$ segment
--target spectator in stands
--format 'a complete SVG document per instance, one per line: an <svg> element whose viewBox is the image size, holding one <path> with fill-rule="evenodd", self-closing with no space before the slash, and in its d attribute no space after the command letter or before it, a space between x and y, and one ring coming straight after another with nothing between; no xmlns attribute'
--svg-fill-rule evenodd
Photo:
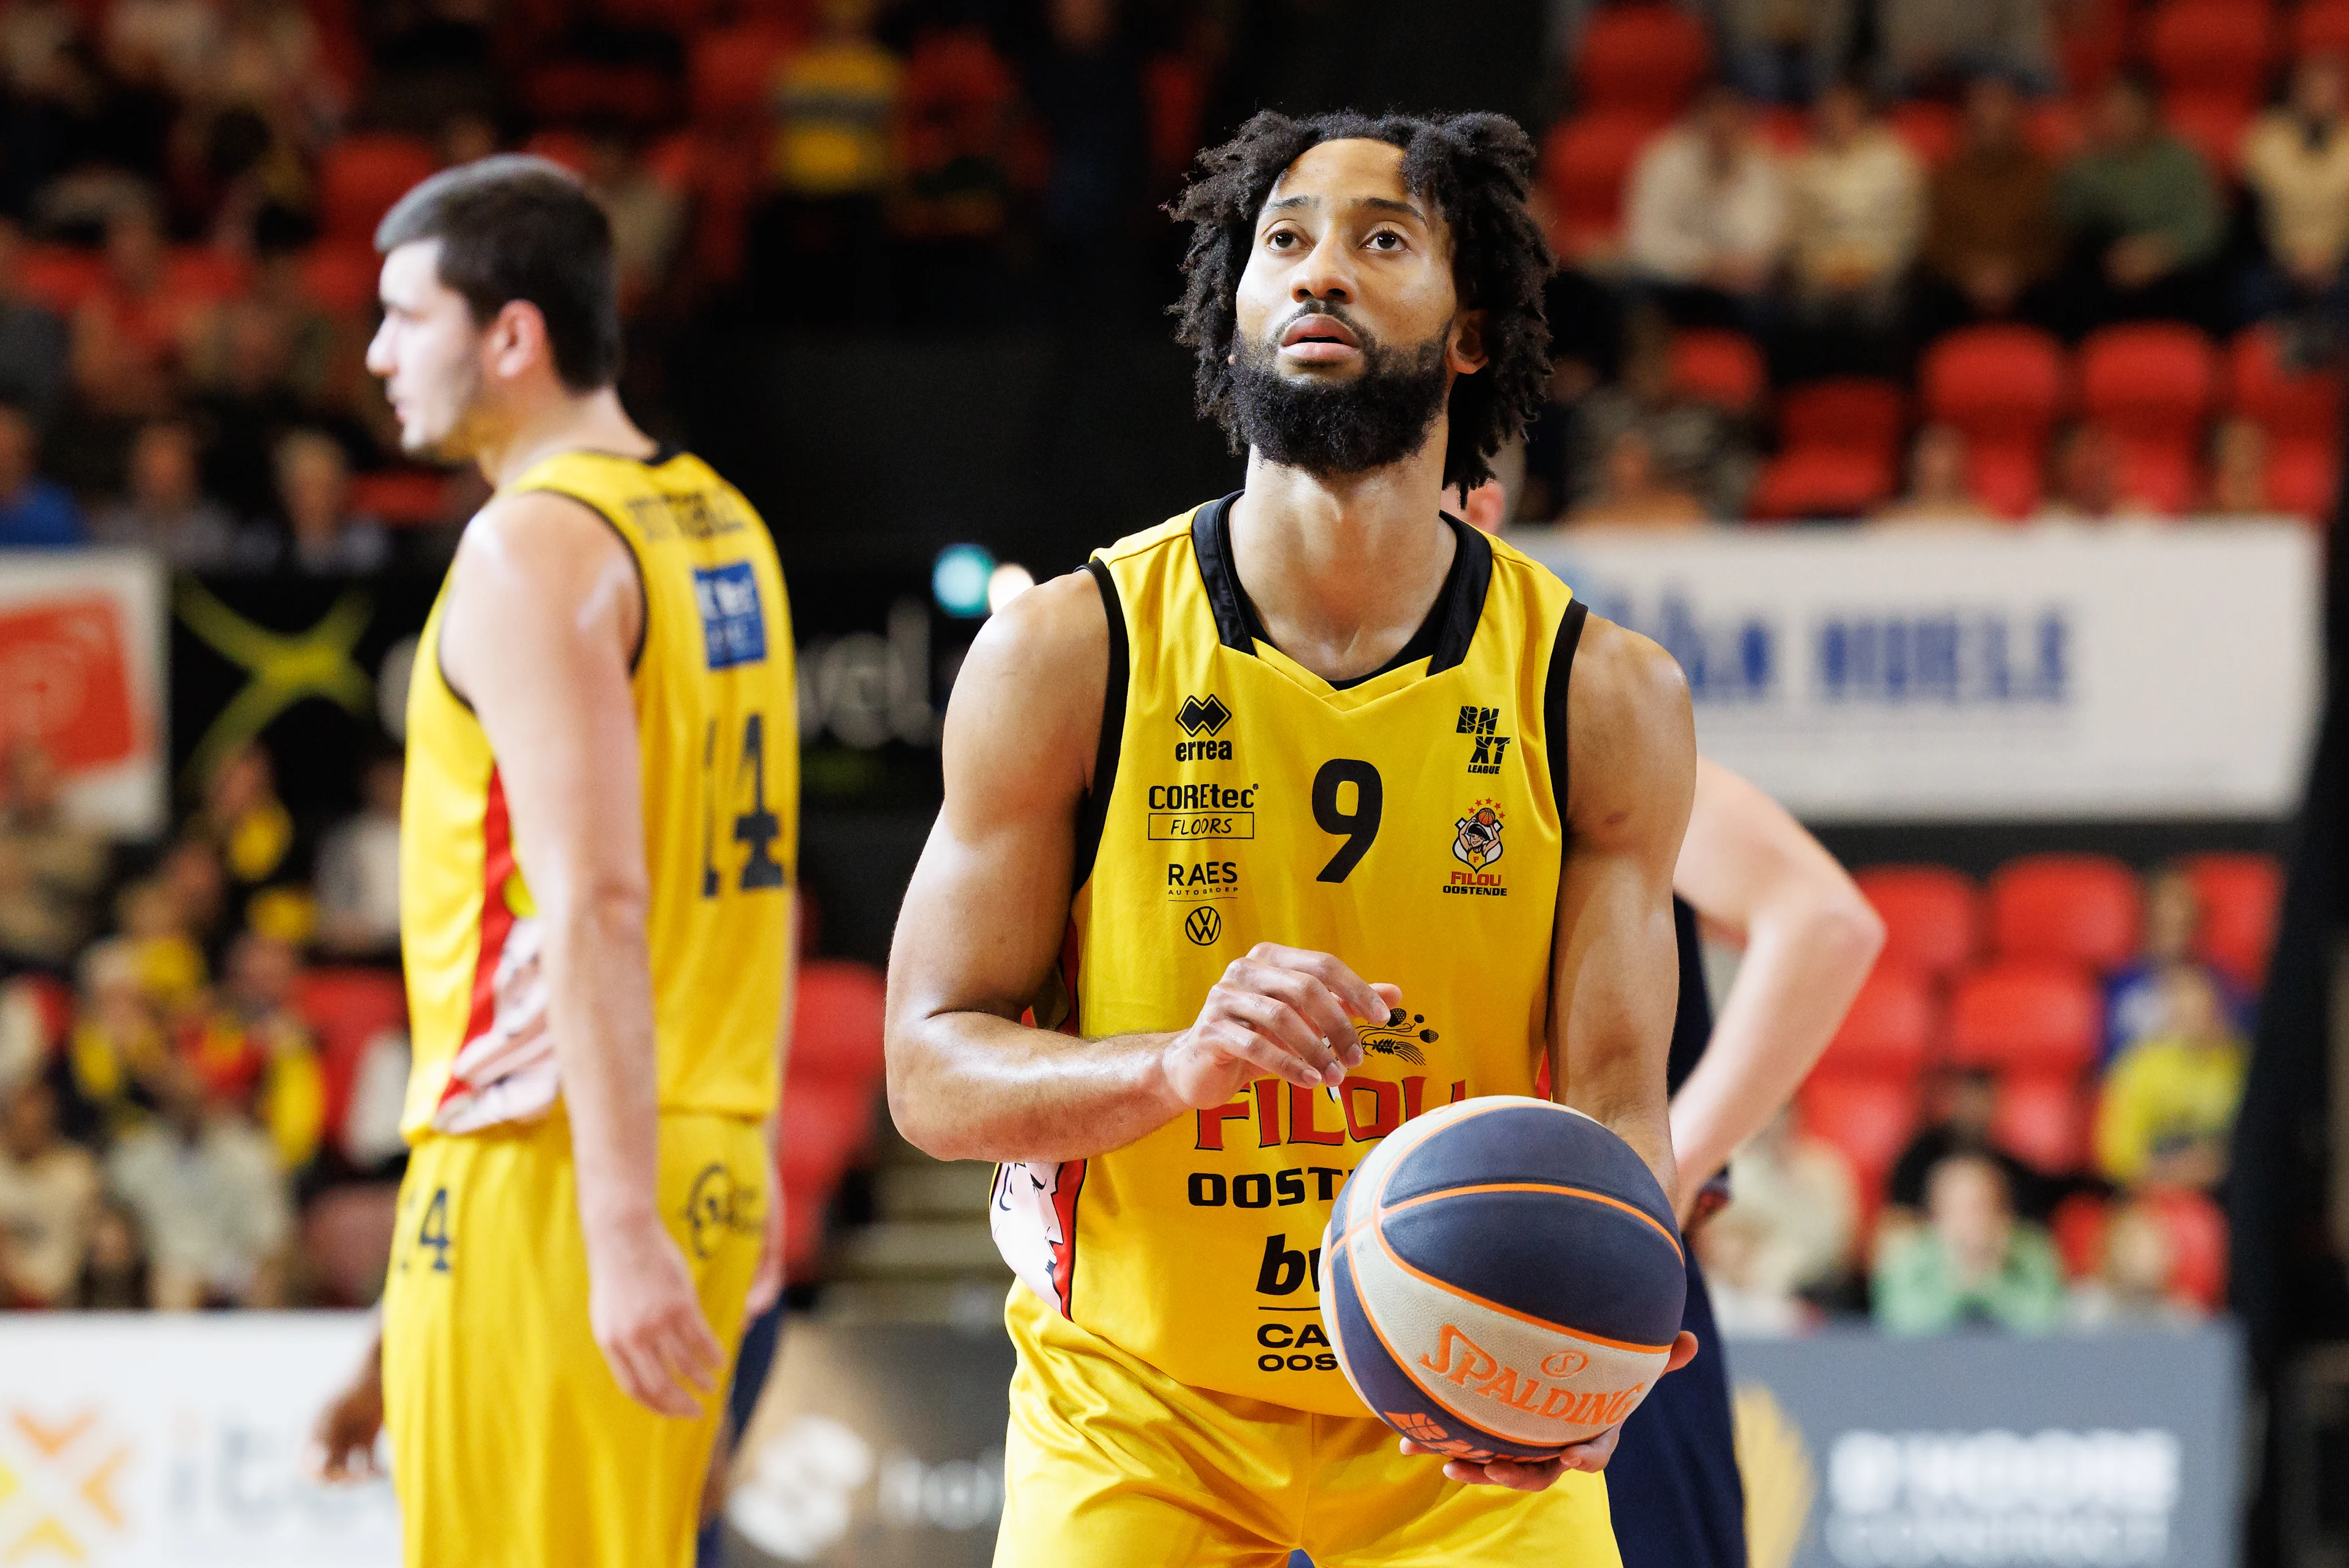
<svg viewBox="0 0 2349 1568"><path fill-rule="evenodd" d="M1775 104L1806 104L1835 80L1849 56L1858 7L1856 0L1719 0L1716 23L1726 70L1736 85L1754 99Z"/></svg>
<svg viewBox="0 0 2349 1568"><path fill-rule="evenodd" d="M2211 482L2206 513L2218 516L2273 516L2280 510L2271 503L2266 478L2268 452L2265 432L2256 421L2237 416L2220 421L2211 435Z"/></svg>
<svg viewBox="0 0 2349 1568"><path fill-rule="evenodd" d="M2069 1314L2075 1325L2088 1328L2190 1325L2206 1316L2199 1303L2175 1285L2176 1253L2168 1225L2149 1205L2131 1202L2117 1209L2106 1224L2102 1262L2097 1272L2073 1288Z"/></svg>
<svg viewBox="0 0 2349 1568"><path fill-rule="evenodd" d="M2063 260L2063 238L2055 215L2055 169L2024 137L2021 99L2008 78L1992 75L1976 78L1966 91L1961 145L1932 174L1922 247L1922 283L1917 305L1919 335L1927 340L1956 327L2015 316L2042 317L2048 311L2047 287Z"/></svg>
<svg viewBox="0 0 2349 1568"><path fill-rule="evenodd" d="M1944 423L1930 423L1920 428L1911 446L1908 490L1902 497L1879 508L1872 519L1880 524L1994 523L1996 514L1979 498L1969 475L1965 437L1956 427Z"/></svg>
<svg viewBox="0 0 2349 1568"><path fill-rule="evenodd" d="M1927 1085L1929 1119L1896 1160L1888 1179L1886 1220L1896 1229L1916 1222L1926 1210L1930 1174L1946 1160L1961 1155L1977 1158L1994 1165L2002 1178L2002 1195L2028 1218L2044 1220L2062 1195L2062 1186L1997 1144L1993 1132L1998 1080L1984 1069L1942 1069L1930 1076Z"/></svg>
<svg viewBox="0 0 2349 1568"><path fill-rule="evenodd" d="M2014 1215L2005 1174L1998 1162L1979 1153L1952 1154L1934 1166L1927 1180L1926 1224L1888 1237L1879 1253L1873 1282L1874 1318L1886 1332L1906 1334L1930 1334L1980 1324L2031 1333L2053 1327L2063 1314L2064 1300L2062 1269L2055 1249L2044 1230Z"/></svg>
<svg viewBox="0 0 2349 1568"><path fill-rule="evenodd" d="M390 555L390 536L378 520L350 512L348 461L340 443L315 429L290 431L276 444L275 462L279 509L291 540L286 563L301 575L318 576L362 576L381 568Z"/></svg>
<svg viewBox="0 0 2349 1568"><path fill-rule="evenodd" d="M265 535L240 525L224 506L201 491L196 433L186 421L175 418L150 421L140 428L130 447L128 495L98 512L90 530L98 543L141 547L156 552L172 569L189 572L242 572L264 567L275 551Z"/></svg>
<svg viewBox="0 0 2349 1568"><path fill-rule="evenodd" d="M1722 1334L1735 1338L1785 1337L1804 1331L1817 1314L1785 1286L1784 1280L1771 1273L1764 1261L1768 1245L1768 1220L1745 1208L1741 1199L1690 1231L1690 1241L1703 1268L1713 1315Z"/></svg>
<svg viewBox="0 0 2349 1568"><path fill-rule="evenodd" d="M1048 9L1049 40L1027 71L1027 95L1051 149L1051 161L1043 192L1040 222L1045 242L1070 286L1130 299L1137 213L1148 179L1149 129L1141 61L1110 0L1052 0Z"/></svg>
<svg viewBox="0 0 2349 1568"><path fill-rule="evenodd" d="M1898 98L1945 91L1961 82L1992 72L2002 74L2034 93L2049 92L2057 86L2048 0L1876 0L1877 41L1887 90Z"/></svg>
<svg viewBox="0 0 2349 1568"><path fill-rule="evenodd" d="M2158 521L2160 510L2125 489L2118 458L2108 434L2095 422L2083 420L2069 426L2055 439L2049 462L2049 484L2035 521L2081 524Z"/></svg>
<svg viewBox="0 0 2349 1568"><path fill-rule="evenodd" d="M270 1136L283 1168L298 1170L316 1153L324 1119L324 1088L315 1042L293 1003L294 986L300 971L299 954L290 942L255 931L246 931L232 945L220 1002L204 1020L183 1032L179 1052L212 1099L249 1106Z"/></svg>
<svg viewBox="0 0 2349 1568"><path fill-rule="evenodd" d="M1767 1293L1789 1296L1832 1293L1850 1272L1858 1215L1857 1189L1848 1161L1829 1143L1803 1132L1788 1106L1734 1154L1729 1173L1733 1201L1723 1215L1740 1213L1752 1227L1749 1282Z"/></svg>
<svg viewBox="0 0 2349 1568"><path fill-rule="evenodd" d="M16 404L36 418L46 418L55 412L64 386L68 356L68 338L65 322L47 307L25 294L20 284L24 242L21 229L13 218L0 217L0 400Z"/></svg>
<svg viewBox="0 0 2349 1568"><path fill-rule="evenodd" d="M18 547L68 548L87 542L80 509L65 487L36 473L36 436L25 409L0 401L0 548Z"/></svg>
<svg viewBox="0 0 2349 1568"><path fill-rule="evenodd" d="M1723 520L1739 518L1757 465L1750 440L1720 407L1682 395L1673 386L1671 359L1671 332L1660 314L1646 308L1635 314L1626 331L1619 380L1588 392L1574 408L1568 433L1568 487L1575 504L1601 493L1609 483L1609 465L1617 450L1617 437L1627 429L1640 431L1662 481L1693 493L1708 515Z"/></svg>
<svg viewBox="0 0 2349 1568"><path fill-rule="evenodd" d="M396 964L398 958L398 845L404 766L398 756L375 758L366 768L362 810L331 828L320 844L316 879L320 943L326 951L344 958L385 960Z"/></svg>
<svg viewBox="0 0 2349 1568"><path fill-rule="evenodd" d="M901 78L898 109L898 178L890 214L899 268L893 286L897 308L939 323L982 323L994 314L1007 291L1000 248L1012 214L1018 85L981 27L967 25L926 27L918 34Z"/></svg>
<svg viewBox="0 0 2349 1568"><path fill-rule="evenodd" d="M2089 144L2064 168L2057 186L2058 213L2073 254L2064 280L2064 318L2075 334L2117 320L2163 317L2216 326L2210 265L2223 237L2222 213L2209 171L2196 149L2162 127L2148 83L2125 74L2106 86L2091 118Z"/></svg>
<svg viewBox="0 0 2349 1568"><path fill-rule="evenodd" d="M867 320L879 312L883 282L874 259L881 254L885 200L896 177L895 134L902 73L899 62L872 36L873 0L822 0L819 36L806 47L785 56L778 68L773 93L774 134L770 166L771 196L752 222L752 271L783 306L802 320L831 319L843 310Z"/></svg>
<svg viewBox="0 0 2349 1568"><path fill-rule="evenodd" d="M105 836L74 823L67 809L65 775L49 751L29 736L0 749L0 851L15 856L30 883L29 896L43 907L39 923L60 932L69 946L87 939L92 923L95 901L111 859Z"/></svg>
<svg viewBox="0 0 2349 1568"><path fill-rule="evenodd" d="M1706 510L1692 493L1660 473L1648 432L1636 425L1619 430L1607 451L1599 486L1571 509L1565 521L1573 524L1670 528L1692 526L1706 521Z"/></svg>
<svg viewBox="0 0 2349 1568"><path fill-rule="evenodd" d="M614 256L624 315L634 317L665 286L683 235L686 213L684 197L651 173L636 138L617 123L596 127L586 139L585 181L605 209L611 222Z"/></svg>
<svg viewBox="0 0 2349 1568"><path fill-rule="evenodd" d="M182 352L195 322L194 304L169 286L163 231L158 215L143 202L118 209L107 224L103 283L81 303L73 319L71 357L76 390L85 410L100 419L147 418L162 414L171 402Z"/></svg>
<svg viewBox="0 0 2349 1568"><path fill-rule="evenodd" d="M2107 1070L2097 1106L2095 1143L2099 1172L2119 1185L2209 1189L2225 1174L2227 1144L2241 1094L2246 1048L2227 1017L2211 979L2195 968L2178 965L2166 975L2163 989L2165 1023L2159 1032L2128 1048Z"/></svg>
<svg viewBox="0 0 2349 1568"><path fill-rule="evenodd" d="M209 954L224 947L246 900L240 895L291 873L287 862L293 847L292 820L275 798L266 755L256 747L233 753L208 783L204 809L190 822L188 832L166 852L156 870L171 900L174 919Z"/></svg>
<svg viewBox="0 0 2349 1568"><path fill-rule="evenodd" d="M187 1310L214 1304L262 1307L281 1304L284 1298L285 1253L292 1236L291 1199L269 1138L233 1100L209 1101L195 1072L177 1064L158 1078L163 1113L127 1133L107 1159L108 1182L135 1214L147 1241L150 1282L149 1304L163 1310Z"/></svg>
<svg viewBox="0 0 2349 1568"><path fill-rule="evenodd" d="M59 1137L57 1094L47 1081L36 1078L20 1086L7 1101L0 1124L0 1306L47 1307L66 1304L81 1275L100 1192L98 1166L88 1151Z"/></svg>
<svg viewBox="0 0 2349 1568"><path fill-rule="evenodd" d="M2141 1041L2161 1033L2169 1023L2168 979L2178 968L2196 968L2215 986L2226 1014L2240 1030L2249 1030L2251 999L2238 995L2230 982L2192 956L2201 916L2200 901L2192 880L2179 866L2161 866L2146 878L2144 894L2144 930L2138 957L2109 976L2105 982L2105 1024L2098 1064L2107 1066Z"/></svg>
<svg viewBox="0 0 2349 1568"><path fill-rule="evenodd" d="M2264 114L2243 138L2240 167L2245 185L2256 199L2266 258L2244 275L2242 315L2252 319L2313 303L2335 290L2349 245L2349 74L2340 55L2324 53L2302 57L2293 67L2288 101Z"/></svg>
<svg viewBox="0 0 2349 1568"><path fill-rule="evenodd" d="M197 363L202 372L191 404L204 452L204 486L243 518L264 514L275 504L275 449L285 433L315 422L316 417L297 389L288 317L258 302L235 301L213 317Z"/></svg>
<svg viewBox="0 0 2349 1568"><path fill-rule="evenodd" d="M91 946L82 956L75 1020L62 1064L66 1127L75 1137L103 1147L144 1119L159 1104L154 1086L171 1064L171 1048L146 988L140 950L130 939L112 939Z"/></svg>
<svg viewBox="0 0 2349 1568"><path fill-rule="evenodd" d="M200 930L183 912L182 900L171 884L159 876L130 883L117 896L118 922L135 959L140 991L163 1018L175 1021L191 1014L204 1000L210 970L205 947L197 940Z"/></svg>
<svg viewBox="0 0 2349 1568"><path fill-rule="evenodd" d="M1635 275L1676 319L1704 325L1755 324L1786 242L1786 192L1776 160L1755 129L1751 107L1742 95L1724 86L1707 90L1682 121L1651 142L1631 171L1627 192L1626 252Z"/></svg>
<svg viewBox="0 0 2349 1568"><path fill-rule="evenodd" d="M1888 336L1900 317L1906 275L1917 252L1922 226L1923 172L1913 152L1876 117L1865 93L1855 84L1841 82L1821 93L1813 116L1814 138L1786 174L1795 318L1785 340L1785 373L1793 377L1888 369L1894 347Z"/></svg>

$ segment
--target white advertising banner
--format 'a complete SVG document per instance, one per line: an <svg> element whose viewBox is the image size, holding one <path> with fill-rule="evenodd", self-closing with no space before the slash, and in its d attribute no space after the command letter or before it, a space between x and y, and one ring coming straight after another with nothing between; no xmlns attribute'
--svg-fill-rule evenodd
<svg viewBox="0 0 2349 1568"><path fill-rule="evenodd" d="M0 742L28 739L46 752L63 774L67 812L78 823L120 836L150 837L166 827L165 637L164 575L155 556L131 549L64 552L8 552L0 571Z"/></svg>
<svg viewBox="0 0 2349 1568"><path fill-rule="evenodd" d="M2302 524L2230 521L2224 524L2023 529L1753 529L1675 535L1583 529L1513 531L1510 541L1556 569L1598 613L1657 639L1688 672L1701 747L1809 820L2281 817L2295 810L2320 697L2320 545Z"/></svg>
<svg viewBox="0 0 2349 1568"><path fill-rule="evenodd" d="M0 1314L0 1563L89 1563L94 1568L395 1568L400 1560L397 1511L388 1482L328 1488L305 1478L302 1453L317 1411L357 1366L370 1329L367 1314L250 1314L200 1315Z"/></svg>

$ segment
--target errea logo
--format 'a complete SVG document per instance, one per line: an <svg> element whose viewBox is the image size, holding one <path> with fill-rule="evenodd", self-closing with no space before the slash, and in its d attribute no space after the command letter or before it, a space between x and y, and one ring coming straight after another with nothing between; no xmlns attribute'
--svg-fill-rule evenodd
<svg viewBox="0 0 2349 1568"><path fill-rule="evenodd" d="M1174 718L1187 736L1216 736L1231 720L1231 711L1213 692L1203 698L1186 695ZM1179 761L1229 761L1233 754L1231 741L1195 738L1175 743L1174 760Z"/></svg>

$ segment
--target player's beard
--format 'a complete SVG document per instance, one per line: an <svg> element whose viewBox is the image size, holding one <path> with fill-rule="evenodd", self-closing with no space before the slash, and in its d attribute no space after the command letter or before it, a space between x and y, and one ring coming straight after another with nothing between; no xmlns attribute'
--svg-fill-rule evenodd
<svg viewBox="0 0 2349 1568"><path fill-rule="evenodd" d="M469 354L458 359L450 369L452 385L446 403L450 412L439 429L417 431L412 440L405 430L402 433L402 449L408 455L440 462L459 463L471 460L475 452L475 435L484 378L477 357Z"/></svg>
<svg viewBox="0 0 2349 1568"><path fill-rule="evenodd" d="M1364 362L1361 373L1350 380L1329 382L1281 376L1272 351L1247 338L1237 338L1232 381L1232 403L1237 436L1268 461L1317 474L1357 473L1399 462L1419 450L1447 401L1449 379L1445 358L1448 330L1422 344L1398 348L1379 343L1349 318L1345 324L1355 333Z"/></svg>

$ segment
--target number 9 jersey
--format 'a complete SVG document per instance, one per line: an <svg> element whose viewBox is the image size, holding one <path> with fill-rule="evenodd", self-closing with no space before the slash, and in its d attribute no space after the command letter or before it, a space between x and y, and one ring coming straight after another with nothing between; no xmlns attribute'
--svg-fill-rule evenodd
<svg viewBox="0 0 2349 1568"><path fill-rule="evenodd" d="M538 462L500 492L552 491L580 502L617 533L634 556L644 596L644 629L631 662L650 897L647 930L657 1042L659 1111L763 1118L779 1094L778 1042L789 955L790 901L798 841L798 752L792 635L778 556L763 523L740 495L698 458L664 448L648 460L574 451ZM401 1130L412 1144L431 1132L464 1132L545 1114L558 1094L537 961L538 927L495 759L473 711L444 680L438 647L446 588L419 641L408 706L408 758L401 828L401 919L414 1057Z"/></svg>
<svg viewBox="0 0 2349 1568"><path fill-rule="evenodd" d="M1047 1305L1186 1386L1335 1416L1363 1414L1319 1328L1318 1244L1339 1185L1381 1137L1423 1110L1475 1095L1530 1095L1547 1052L1552 947L1563 855L1565 696L1583 607L1547 568L1454 521L1455 561L1424 626L1385 669L1339 687L1304 669L1268 641L1232 569L1228 497L1103 550L1090 564L1110 618L1111 668L1093 791L1081 808L1071 929L1053 986L1035 1004L1036 1022L1092 1036L1185 1029L1229 964L1260 940L1332 953L1367 981L1398 984L1402 1010L1359 1029L1366 1058L1334 1092L1258 1076L1226 1105L1186 1114L1129 1147L1085 1161L1000 1168L990 1218L1006 1261Z"/></svg>

